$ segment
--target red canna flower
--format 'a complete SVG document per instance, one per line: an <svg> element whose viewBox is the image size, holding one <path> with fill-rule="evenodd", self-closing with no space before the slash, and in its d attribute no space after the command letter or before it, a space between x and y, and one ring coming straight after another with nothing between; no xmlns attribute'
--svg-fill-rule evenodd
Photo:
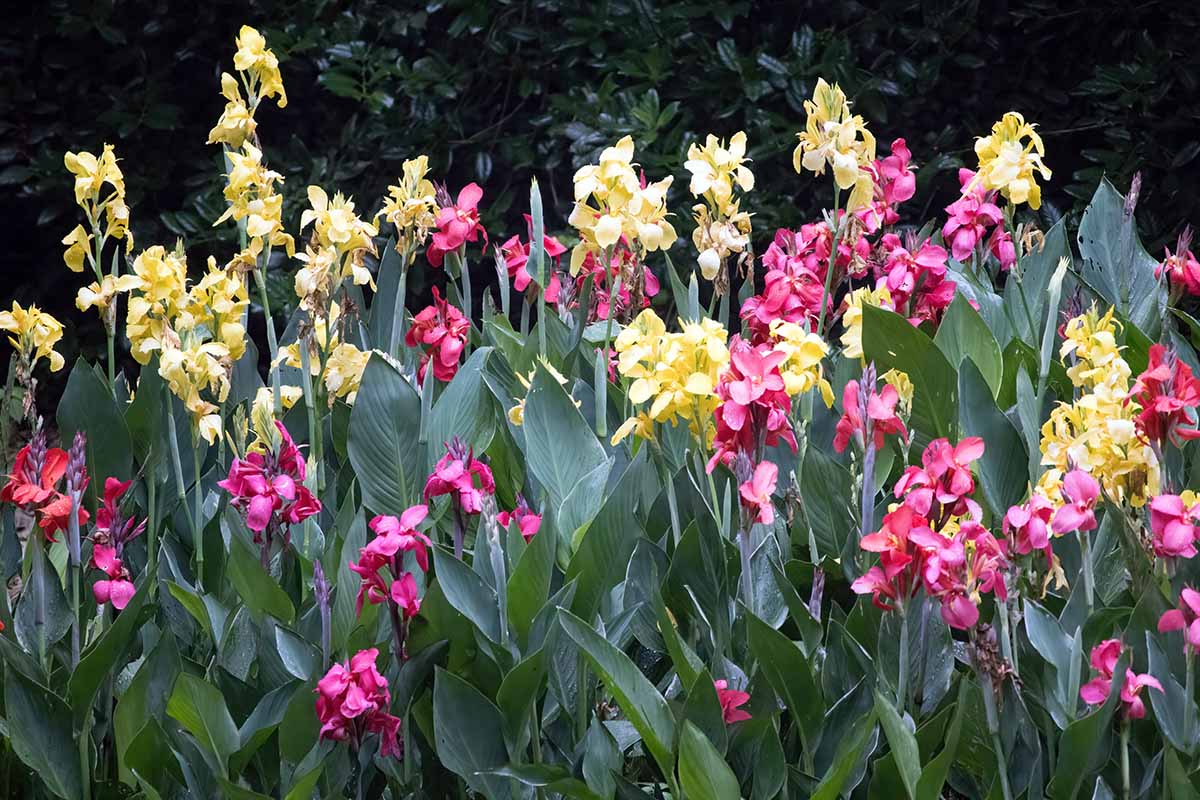
<svg viewBox="0 0 1200 800"><path fill-rule="evenodd" d="M334 741L347 741L355 752L360 748L363 739L369 732L380 736L380 756L400 757L402 751L398 739L401 719L388 713L391 699L387 680L377 671L376 664L379 650L372 648L357 652L348 663L334 663L314 689L317 695L316 714L321 725L318 737Z"/></svg>
<svg viewBox="0 0 1200 800"><path fill-rule="evenodd" d="M750 700L750 695L746 692L728 688L728 682L723 679L714 681L714 685L722 711L723 720L727 725L746 720L751 719L751 714L739 708Z"/></svg>
<svg viewBox="0 0 1200 800"><path fill-rule="evenodd" d="M58 493L56 487L66 472L68 457L67 452L60 448L44 449L44 438L40 455L35 443L28 444L17 453L12 473L8 477L8 483L0 492L0 500L29 508L39 506L54 498Z"/></svg>
<svg viewBox="0 0 1200 800"><path fill-rule="evenodd" d="M1159 343L1150 346L1148 367L1138 377L1126 401L1137 403L1143 409L1134 420L1140 434L1161 448L1168 440L1177 447L1182 447L1183 441L1200 437L1197 410L1200 406L1200 384L1187 364L1179 359L1176 353Z"/></svg>
<svg viewBox="0 0 1200 800"><path fill-rule="evenodd" d="M1050 542L1050 522L1055 510L1053 504L1042 495L1034 494L1026 504L1010 507L1004 518L1003 525L1004 534L1008 537L1015 552L1024 556L1038 549L1044 553L1048 562L1053 562L1053 553Z"/></svg>
<svg viewBox="0 0 1200 800"><path fill-rule="evenodd" d="M501 253L509 276L515 289L520 292L524 292L532 281L532 275L526 270L531 251L532 231L532 221L530 215L524 215L529 231L527 242L521 242L519 236L515 235L501 245ZM543 235L544 253L554 261L554 267L546 266L549 273L549 279L545 288L545 301L551 303L557 303L562 289L557 268L567 248L554 237Z"/></svg>
<svg viewBox="0 0 1200 800"><path fill-rule="evenodd" d="M434 302L417 314L405 337L407 346L427 345L422 355L417 377L423 384L428 366L431 362L435 379L445 382L452 380L458 369L460 357L465 347L470 329L470 322L459 309L442 297L436 286L432 289Z"/></svg>
<svg viewBox="0 0 1200 800"><path fill-rule="evenodd" d="M949 216L942 230L943 239L950 245L954 259L962 263L969 263L978 243L983 242L989 227L1008 238L1002 228L1003 216L1001 210L994 203L995 192L986 193L981 183L973 182L976 174L971 170L963 168L957 173L964 192L960 198L945 209ZM1013 259L1006 264L1004 258L999 256L1002 268L1007 269L1016 258L1013 251ZM1013 246L1010 239L1007 246ZM996 241L996 234L991 238Z"/></svg>
<svg viewBox="0 0 1200 800"><path fill-rule="evenodd" d="M492 472L485 463L474 458L472 451L456 437L446 444L447 452L439 461L427 480L423 495L426 502L434 497L448 494L453 495L462 511L468 514L478 514L482 509L482 494L494 494L495 488Z"/></svg>
<svg viewBox="0 0 1200 800"><path fill-rule="evenodd" d="M451 205L448 200L439 211L436 220L439 231L433 234L427 256L432 266L441 267L446 254L458 250L468 242L476 242L481 234L486 248L487 234L479 219L478 205L483 193L482 188L473 182L460 189L457 201Z"/></svg>
<svg viewBox="0 0 1200 800"><path fill-rule="evenodd" d="M106 577L93 583L93 592L97 605L103 605L110 602L118 610L123 610L135 593L135 587L115 548L97 542L92 551L91 566L105 573Z"/></svg>
<svg viewBox="0 0 1200 800"><path fill-rule="evenodd" d="M931 442L922 454L922 467L909 466L894 487L894 494L917 513L933 521L939 529L952 516L969 516L977 520L982 516L979 504L969 497L976 487L969 465L983 454L985 445L980 437L967 437L952 447L947 438L940 438Z"/></svg>
<svg viewBox="0 0 1200 800"><path fill-rule="evenodd" d="M912 198L915 193L915 173L910 166L911 153L902 137L892 141L890 155L882 159L877 159L865 170L871 175L874 185L874 198L872 202L854 213L862 221L866 234L874 234L880 227L894 225L900 218L895 206Z"/></svg>

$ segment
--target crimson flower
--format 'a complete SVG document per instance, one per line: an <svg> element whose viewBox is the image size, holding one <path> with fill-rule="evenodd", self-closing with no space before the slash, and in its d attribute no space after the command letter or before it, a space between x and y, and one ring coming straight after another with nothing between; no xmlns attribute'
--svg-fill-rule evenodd
<svg viewBox="0 0 1200 800"><path fill-rule="evenodd" d="M1179 359L1176 353L1160 343L1150 346L1148 367L1138 377L1126 401L1138 403L1142 409L1135 419L1136 427L1143 436L1161 448L1168 439L1177 447L1182 447L1183 440L1200 438L1200 429L1197 424L1197 410L1200 406L1200 382L1186 363Z"/></svg>
<svg viewBox="0 0 1200 800"><path fill-rule="evenodd" d="M1087 705L1100 705L1106 701L1110 693L1114 669L1122 648L1121 640L1111 639L1098 644L1091 652L1090 663L1099 674L1080 689L1080 696ZM1120 697L1122 705L1121 712L1125 719L1142 719L1145 715L1145 706L1141 696L1142 690L1148 687L1163 692L1162 687L1158 680L1149 674L1137 674L1127 667Z"/></svg>
<svg viewBox="0 0 1200 800"><path fill-rule="evenodd" d="M779 366L786 360L787 354L765 343L753 346L735 334L730 344L730 363L722 373L715 391L722 402L714 412L716 431L713 444L715 453L707 464L710 472L718 462L729 465L739 452L749 455L759 451L759 445L770 447L784 441L795 453L797 445L788 415L792 407Z"/></svg>
<svg viewBox="0 0 1200 800"><path fill-rule="evenodd" d="M978 598L983 593L993 593L1002 601L1007 599L1007 589L1003 575L1008 565L1004 543L996 538L979 523L968 521L961 524L958 532L951 538L935 535L937 545L931 549L924 562L924 580L927 593L940 600L943 620L952 628L966 630L975 626L979 619Z"/></svg>
<svg viewBox="0 0 1200 800"><path fill-rule="evenodd" d="M439 461L427 479L423 494L425 501L441 495L453 495L462 511L468 514L478 514L482 509L482 494L494 494L495 488L492 472L485 463L474 458L473 452L456 436L446 445L447 452Z"/></svg>
<svg viewBox="0 0 1200 800"><path fill-rule="evenodd" d="M135 589L130 572L123 564L123 552L126 544L144 532L147 521L137 522L133 516L126 516L121 509L121 500L131 486L133 481L123 481L110 477L105 482L102 505L97 509L95 530L92 535L93 547L90 566L104 573L106 577L93 584L93 593L98 606L110 602L118 610L123 610L134 593Z"/></svg>
<svg viewBox="0 0 1200 800"><path fill-rule="evenodd" d="M1194 653L1200 649L1200 593L1189 587L1184 587L1181 592L1179 607L1165 612L1160 618L1157 630L1161 633L1180 630L1185 631L1185 652Z"/></svg>
<svg viewBox="0 0 1200 800"><path fill-rule="evenodd" d="M1163 261L1156 266L1155 273L1156 279L1166 272L1172 289L1172 294L1177 296L1185 292L1190 295L1200 295L1200 263L1190 249L1192 233L1191 228L1185 228L1179 237L1174 255L1169 248L1165 248L1166 255Z"/></svg>
<svg viewBox="0 0 1200 800"><path fill-rule="evenodd" d="M93 592L96 603L101 606L110 602L118 610L123 610L135 593L135 588L128 571L118 557L115 548L97 543L93 548L91 559L91 566L102 571L106 577L93 583Z"/></svg>
<svg viewBox="0 0 1200 800"><path fill-rule="evenodd" d="M529 506L523 495L518 494L516 507L512 512L502 511L497 514L497 521L501 527L506 528L512 523L516 523L522 536L527 543L538 533L542 520L542 516L534 512Z"/></svg>
<svg viewBox="0 0 1200 800"><path fill-rule="evenodd" d="M969 464L983 455L985 445L980 437L967 437L952 447L946 437L933 440L922 453L922 467L909 466L894 487L894 494L917 513L936 522L939 529L951 516L970 516L977 519L982 515L979 505L969 496L976 488Z"/></svg>
<svg viewBox="0 0 1200 800"><path fill-rule="evenodd" d="M406 332L406 343L410 348L425 344L426 350L422 355L418 373L419 380L423 383L428 366L431 362L435 379L445 382L452 380L459 366L459 359L465 347L470 329L470 322L459 309L442 297L437 287L433 287L433 304L425 308L414 317L413 325Z"/></svg>
<svg viewBox="0 0 1200 800"><path fill-rule="evenodd" d="M432 235L427 254L430 264L435 267L441 267L446 254L455 251L464 246L466 242L476 242L481 233L486 247L487 233L479 219L478 204L484 191L477 184L471 183L461 189L456 202L451 204L447 201L437 214L436 223L439 230Z"/></svg>
<svg viewBox="0 0 1200 800"><path fill-rule="evenodd" d="M319 738L337 741L348 741L352 749L357 751L366 735L373 732L380 737L379 755L398 757L402 754L398 739L401 722L400 718L388 713L391 701L387 680L376 670L377 648L357 652L348 663L334 663L316 686L316 714L321 725Z"/></svg>
<svg viewBox="0 0 1200 800"><path fill-rule="evenodd" d="M898 311L906 309L911 322L915 325L922 321L937 322L954 297L956 289L955 281L947 278L946 250L928 240L919 244L910 238L906 246L896 234L888 233L879 240L886 259L876 270L879 286L886 286L890 293L892 301Z"/></svg>
<svg viewBox="0 0 1200 800"><path fill-rule="evenodd" d="M714 680L714 687L717 693L725 725L751 719L751 714L739 708L750 700L750 695L746 692L729 688L726 679Z"/></svg>
<svg viewBox="0 0 1200 800"><path fill-rule="evenodd" d="M8 483L0 492L0 500L27 507L42 505L58 494L56 487L66 472L68 457L67 452L60 448L43 449L44 456L39 461L35 446L32 442L17 453L12 473L8 477Z"/></svg>
<svg viewBox="0 0 1200 800"><path fill-rule="evenodd" d="M942 230L943 239L950 244L952 255L957 262L968 263L977 245L986 236L988 228L999 230L1003 219L1002 210L993 202L995 192L986 193L981 183L977 183L969 189L975 176L974 171L962 167L957 174L965 193L956 201L944 209L949 216Z"/></svg>
<svg viewBox="0 0 1200 800"><path fill-rule="evenodd" d="M908 441L907 429L895 410L900 398L896 388L887 383L879 393L872 389L866 399L865 416L862 399L860 383L856 380L849 380L843 390L843 415L836 424L833 446L836 452L843 453L852 438L863 448L868 434L876 450L883 449L887 435L895 434Z"/></svg>
<svg viewBox="0 0 1200 800"><path fill-rule="evenodd" d="M1155 555L1162 558L1193 558L1197 552L1195 545L1197 534L1196 524L1200 509L1197 505L1188 506L1180 495L1162 494L1151 499L1150 512L1152 535L1152 545Z"/></svg>
<svg viewBox="0 0 1200 800"><path fill-rule="evenodd" d="M1095 504L1100 492L1099 484L1091 475L1077 468L1068 472L1063 479L1061 491L1065 502L1054 515L1052 526L1055 533L1061 534L1073 531L1085 532L1095 529L1097 525L1094 512Z"/></svg>
<svg viewBox="0 0 1200 800"><path fill-rule="evenodd" d="M501 253L509 276L515 289L523 293L532 281L532 275L526 270L531 251L532 231L532 223L530 215L524 215L529 230L528 241L522 242L517 234L501 245ZM553 259L555 268L548 268L549 279L545 288L545 301L551 303L558 302L561 286L557 267L567 249L555 237L543 235L543 243L546 256Z"/></svg>

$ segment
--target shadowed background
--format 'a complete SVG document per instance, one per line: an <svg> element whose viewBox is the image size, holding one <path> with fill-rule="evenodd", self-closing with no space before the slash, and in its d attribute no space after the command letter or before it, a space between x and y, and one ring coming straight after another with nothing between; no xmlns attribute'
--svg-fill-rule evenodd
<svg viewBox="0 0 1200 800"><path fill-rule="evenodd" d="M1080 212L1104 173L1124 192L1134 171L1144 172L1138 219L1147 247L1157 256L1187 222L1200 219L1200 14L1174 2L921 2L839 3L472 0L418 4L375 2L92 2L61 0L13 8L0 38L0 203L7 232L2 303L35 301L68 326L61 348L69 364L79 352L92 359L105 340L96 315L75 310L74 293L83 280L63 265L59 241L80 219L62 153L114 143L122 162L138 247L184 239L194 271L212 254L222 263L236 250L233 225L210 226L223 210L220 150L204 139L223 108L218 75L231 67L234 34L243 22L257 26L279 56L289 104L281 110L268 101L257 115L269 165L284 174L285 221L294 233L309 182L353 195L363 216L373 214L404 159L427 152L434 176L453 190L472 180L484 186L483 217L494 243L523 230L529 180L537 175L547 202L547 229L562 232L569 209L571 173L620 136L631 133L648 176L676 175L670 200L682 240L673 251L676 263L691 262L691 224L683 160L689 141L746 130L758 184L746 205L755 215L755 249L761 252L775 228L810 221L831 200L828 182L793 173L790 156L816 77L840 81L886 152L893 137L905 137L918 167L918 194L905 208L906 223L930 219L957 194L956 167L974 164L971 145L1005 110L1018 110L1041 127L1054 177L1044 192L1043 221ZM274 309L290 302L292 265L280 262L273 271ZM490 260L475 264L477 287L496 279ZM412 290L419 299L429 281L418 268ZM45 382L52 396L66 371Z"/></svg>

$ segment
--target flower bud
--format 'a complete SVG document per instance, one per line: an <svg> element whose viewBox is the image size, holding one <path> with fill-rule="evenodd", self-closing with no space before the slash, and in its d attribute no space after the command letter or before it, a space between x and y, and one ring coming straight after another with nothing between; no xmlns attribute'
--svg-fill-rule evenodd
<svg viewBox="0 0 1200 800"><path fill-rule="evenodd" d="M77 500L87 483L86 460L86 434L81 430L76 432L69 452L66 473L66 482L67 492Z"/></svg>

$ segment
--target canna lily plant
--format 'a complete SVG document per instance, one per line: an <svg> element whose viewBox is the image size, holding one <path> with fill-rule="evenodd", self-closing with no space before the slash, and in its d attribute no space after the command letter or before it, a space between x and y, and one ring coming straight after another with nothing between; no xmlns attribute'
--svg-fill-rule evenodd
<svg viewBox="0 0 1200 800"><path fill-rule="evenodd" d="M221 148L227 208L214 223L236 226L238 248L190 270L182 243L134 245L137 216L124 200L138 164L117 158L121 144L65 155L85 221L64 237L66 267L97 278L79 289L78 309L100 312L107 336L105 363L75 362L57 410L38 405L38 379L66 365L57 350L64 326L33 305L0 312L12 351L4 400L6 474L0 492L0 560L12 590L0 605L1 779L12 797L279 798L940 798L1196 797L1200 785L1196 661L1200 640L1199 366L1194 313L1200 272L1187 235L1159 261L1139 243L1135 199L1103 181L1076 230L1039 212L1051 157L1035 125L1012 111L976 142L955 200L928 220L910 206L922 154L896 138L885 156L846 91L821 79L797 124L796 190L830 196L827 213L772 233L753 229L754 142L741 131L698 136L672 174L647 179L626 136L574 173L571 214L554 227L535 182L524 219L500 239L482 227L490 190L470 183L452 198L426 156L413 154L385 198L350 198L349 187L307 186L302 217L285 217L283 177L273 170L266 99L285 106L284 63L255 29L241 28L210 143ZM265 276L284 263L296 292L287 326L277 328ZM694 253L678 245L672 201L692 202ZM496 278L477 284L492 240ZM430 297L407 292L415 269ZM247 336L263 313L265 342Z"/></svg>

